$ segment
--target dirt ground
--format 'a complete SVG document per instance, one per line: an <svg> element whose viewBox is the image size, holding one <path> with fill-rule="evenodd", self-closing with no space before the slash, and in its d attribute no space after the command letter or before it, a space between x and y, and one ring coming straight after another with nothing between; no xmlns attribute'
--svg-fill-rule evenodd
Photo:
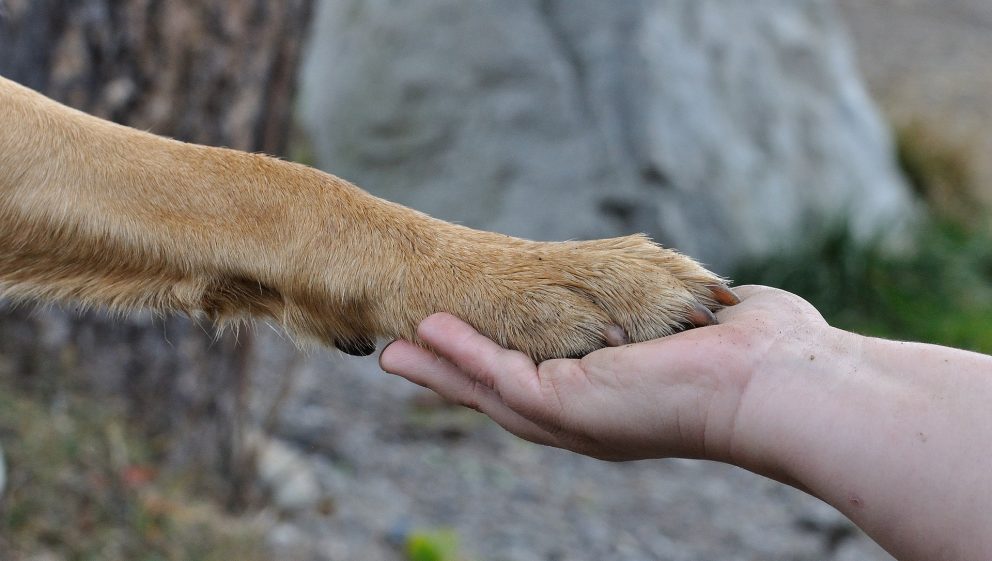
<svg viewBox="0 0 992 561"><path fill-rule="evenodd" d="M992 122L992 3L988 0L838 0L857 46L859 62L873 94L896 126L919 123L936 130L953 145L970 151L976 172L977 194L992 208L992 157Z"/></svg>

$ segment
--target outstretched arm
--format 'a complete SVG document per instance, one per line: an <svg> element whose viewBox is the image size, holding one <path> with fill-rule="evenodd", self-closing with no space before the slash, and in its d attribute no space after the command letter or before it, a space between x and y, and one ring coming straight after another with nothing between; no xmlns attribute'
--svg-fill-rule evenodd
<svg viewBox="0 0 992 561"><path fill-rule="evenodd" d="M904 560L992 560L992 357L936 346L871 339L829 327L814 308L794 295L766 287L737 288L744 301L719 313L720 324L641 344L600 350L580 360L547 361L537 366L521 354L498 347L452 316L436 314L422 323L419 333L443 358L399 340L385 350L380 360L383 368L487 414L511 432L530 440L610 460L671 457L703 458L731 463L805 490L839 509L895 556Z"/></svg>

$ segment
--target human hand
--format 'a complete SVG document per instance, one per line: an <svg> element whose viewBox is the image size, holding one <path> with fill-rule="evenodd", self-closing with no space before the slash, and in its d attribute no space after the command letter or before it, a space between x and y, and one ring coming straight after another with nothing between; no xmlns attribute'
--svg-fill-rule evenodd
<svg viewBox="0 0 992 561"><path fill-rule="evenodd" d="M440 313L423 321L417 334L441 356L399 340L384 350L379 361L383 369L430 388L449 400L483 411L508 430L529 440L609 460L673 457L702 458L731 463L807 491L839 509L898 559L991 559L992 496L986 444L992 440L992 415L987 405L992 399L992 357L936 346L868 338L829 327L817 311L799 297L767 286L737 287L741 302L716 314L720 323L648 342L596 351L579 360L554 360L535 365L525 355L499 347L453 316Z"/></svg>
<svg viewBox="0 0 992 561"><path fill-rule="evenodd" d="M516 435L529 440L608 460L680 457L733 461L739 410L743 396L751 381L784 354L790 355L805 342L816 346L827 325L817 311L797 296L768 287L750 286L735 289L743 301L718 313L719 325L704 327L649 342L599 350L579 360L552 360L536 365L522 353L501 348L455 317L440 313L423 320L417 334L440 355L404 341L397 341L384 350L379 361L383 369L433 390L448 400L479 410Z"/></svg>

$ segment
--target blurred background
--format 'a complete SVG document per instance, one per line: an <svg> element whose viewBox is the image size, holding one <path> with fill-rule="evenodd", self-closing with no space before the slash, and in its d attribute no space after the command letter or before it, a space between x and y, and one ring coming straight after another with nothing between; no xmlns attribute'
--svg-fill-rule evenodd
<svg viewBox="0 0 992 561"><path fill-rule="evenodd" d="M415 0L5 0L0 21L0 74L90 113L184 140L270 153L326 169L389 199L468 225L539 239L590 238L641 232L692 255L739 283L771 284L806 296L835 325L860 332L992 352L992 241L988 228L992 181L992 4L982 0ZM318 351L305 356L264 324L219 336L210 327L179 318L132 317L121 321L64 307L0 308L0 558L12 560L342 560L385 561L890 560L834 510L800 493L728 466L680 460L609 464L520 442L477 414L448 406L421 390L381 374L374 361Z"/></svg>

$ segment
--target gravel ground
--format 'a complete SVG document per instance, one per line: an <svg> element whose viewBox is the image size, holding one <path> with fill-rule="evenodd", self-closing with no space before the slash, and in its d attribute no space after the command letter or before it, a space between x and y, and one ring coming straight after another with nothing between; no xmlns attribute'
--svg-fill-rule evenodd
<svg viewBox="0 0 992 561"><path fill-rule="evenodd" d="M451 529L457 534L466 557L474 561L745 560L891 560L833 509L794 490L731 467L699 461L673 460L613 464L530 444L507 434L480 414L439 404L428 392L381 373L374 361L321 354L310 359L295 373L293 388L281 408L277 437L303 455L294 469L310 473L317 487L303 493L314 500L283 513L270 538L283 560L403 560L398 544L413 530ZM262 374L257 384L259 397L276 395L279 378ZM284 359L275 358L270 369L278 372ZM260 412L267 408L268 398L258 399Z"/></svg>

